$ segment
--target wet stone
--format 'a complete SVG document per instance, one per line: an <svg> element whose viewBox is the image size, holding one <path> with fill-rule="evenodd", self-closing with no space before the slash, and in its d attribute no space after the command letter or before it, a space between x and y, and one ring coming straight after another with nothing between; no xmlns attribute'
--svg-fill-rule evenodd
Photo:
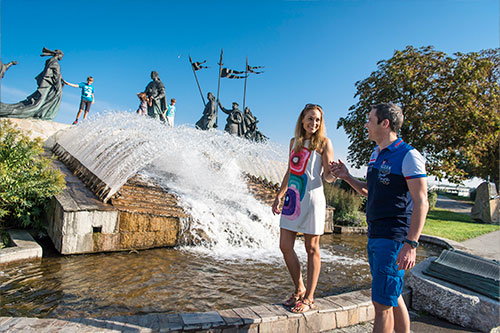
<svg viewBox="0 0 500 333"><path fill-rule="evenodd" d="M239 308L233 309L240 317L244 322L246 324L259 323L263 322L260 316L254 312L251 308L247 307L248 308Z"/></svg>
<svg viewBox="0 0 500 333"><path fill-rule="evenodd" d="M212 312L196 313L184 313L180 314L182 320L185 325L185 329L194 329L198 328L203 329L207 329L211 327L221 326L225 324L224 320L221 317L216 311L210 311Z"/></svg>
<svg viewBox="0 0 500 333"><path fill-rule="evenodd" d="M237 326L242 325L245 323L243 321L237 313L231 309L227 309L229 310L224 310L218 311L219 314L224 321L225 321L226 325L231 326Z"/></svg>

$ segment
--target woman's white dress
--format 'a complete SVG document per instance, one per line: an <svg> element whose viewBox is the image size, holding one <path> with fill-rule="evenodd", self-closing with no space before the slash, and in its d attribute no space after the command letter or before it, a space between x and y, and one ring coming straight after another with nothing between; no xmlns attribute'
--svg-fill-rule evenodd
<svg viewBox="0 0 500 333"><path fill-rule="evenodd" d="M298 153L294 153L293 147L290 156L290 165L288 187L285 197L285 200L281 215L280 223L280 227L289 230L306 234L320 235L324 233L324 229L326 210L326 203L323 190L322 175L322 155L315 151L311 151L307 148L310 140L306 140L304 148Z"/></svg>

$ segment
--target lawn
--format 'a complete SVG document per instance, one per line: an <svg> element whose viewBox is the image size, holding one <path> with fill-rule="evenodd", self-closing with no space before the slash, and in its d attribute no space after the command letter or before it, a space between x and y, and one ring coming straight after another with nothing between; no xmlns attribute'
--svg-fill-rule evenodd
<svg viewBox="0 0 500 333"><path fill-rule="evenodd" d="M428 213L425 225L422 233L426 234L441 237L460 242L468 239L473 238L492 231L498 230L500 227L499 225L487 224L474 221L469 215L449 211L437 208L435 208Z"/></svg>

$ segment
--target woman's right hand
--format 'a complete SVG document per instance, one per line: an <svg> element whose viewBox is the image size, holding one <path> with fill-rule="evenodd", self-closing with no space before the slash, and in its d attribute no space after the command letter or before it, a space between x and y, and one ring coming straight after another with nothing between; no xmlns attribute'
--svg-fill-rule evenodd
<svg viewBox="0 0 500 333"><path fill-rule="evenodd" d="M281 202L280 198L276 197L273 203L272 207L272 211L274 215L277 215L281 213L281 211L280 206Z"/></svg>

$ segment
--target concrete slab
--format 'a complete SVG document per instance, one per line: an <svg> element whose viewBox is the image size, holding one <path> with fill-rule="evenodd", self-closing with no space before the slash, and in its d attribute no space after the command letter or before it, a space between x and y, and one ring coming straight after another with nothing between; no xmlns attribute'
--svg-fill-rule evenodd
<svg viewBox="0 0 500 333"><path fill-rule="evenodd" d="M0 265L23 261L41 260L43 251L41 247L26 230L9 230L8 232L12 241L16 246L0 249Z"/></svg>

